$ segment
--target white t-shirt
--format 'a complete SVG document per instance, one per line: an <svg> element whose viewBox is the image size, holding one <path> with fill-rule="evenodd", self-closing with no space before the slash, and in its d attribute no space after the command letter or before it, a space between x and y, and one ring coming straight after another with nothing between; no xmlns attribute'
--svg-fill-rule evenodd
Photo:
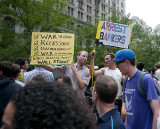
<svg viewBox="0 0 160 129"><path fill-rule="evenodd" d="M160 80L160 69L157 69L155 73L155 77L158 78L159 82Z"/></svg>
<svg viewBox="0 0 160 129"><path fill-rule="evenodd" d="M23 87L25 86L25 84L18 80L15 80L15 82Z"/></svg>
<svg viewBox="0 0 160 129"><path fill-rule="evenodd" d="M121 79L122 75L119 69L117 68L114 70L108 68L108 67L106 68L105 69L104 75L106 75L110 76L114 78L118 85L118 89L117 100L122 94L121 83L120 85L121 81Z"/></svg>

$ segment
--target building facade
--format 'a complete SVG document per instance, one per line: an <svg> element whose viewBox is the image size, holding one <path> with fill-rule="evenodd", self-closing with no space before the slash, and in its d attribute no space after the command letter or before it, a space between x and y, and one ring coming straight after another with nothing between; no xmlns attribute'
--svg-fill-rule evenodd
<svg viewBox="0 0 160 129"><path fill-rule="evenodd" d="M80 27L85 25L88 21L89 22L94 25L97 25L100 18L102 20L110 19L112 15L112 10L116 11L116 13L119 13L120 17L124 17L126 14L125 0L69 0L68 7L67 5L66 9L69 15L71 15L74 19L78 19L78 24L76 24L76 27ZM25 30L25 28L21 25L17 23L13 23L12 17L8 16L5 16L4 20L8 23L8 25L7 27L11 29L17 33L23 33ZM65 28L59 28L62 30L66 31ZM9 8L14 9L11 4ZM74 23L70 23L73 24L74 26Z"/></svg>
<svg viewBox="0 0 160 129"><path fill-rule="evenodd" d="M82 22L80 23L82 24L86 22L89 22L95 25L96 23L97 25L96 19L110 19L112 14L112 10L113 10L120 14L121 17L125 16L126 14L125 0L70 0L70 2L68 6L68 14L72 16L73 18L77 19Z"/></svg>

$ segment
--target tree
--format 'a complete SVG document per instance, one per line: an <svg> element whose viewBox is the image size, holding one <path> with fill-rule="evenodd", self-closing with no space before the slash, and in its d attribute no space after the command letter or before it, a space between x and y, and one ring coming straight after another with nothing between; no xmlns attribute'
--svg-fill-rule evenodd
<svg viewBox="0 0 160 129"><path fill-rule="evenodd" d="M138 24L137 24L133 26L133 30L131 44L130 48L135 52L136 56L137 62L143 62L145 64L145 68L150 68L155 66L155 63L159 61L159 49L160 47L158 41L159 43L160 37L151 31L153 30L149 27L147 28L143 28L142 25Z"/></svg>
<svg viewBox="0 0 160 129"><path fill-rule="evenodd" d="M43 32L64 32L63 29L67 32L75 33L75 54L74 58L76 61L76 53L81 50L86 50L90 53L93 50L96 38L97 26L90 23L86 23L86 25L78 28L76 24L78 24L78 20L73 18L67 14L66 10L67 4L66 0L0 0L0 61L5 60L14 61L16 57L22 56L28 58L30 54L31 44L31 36L32 32L38 31ZM130 48L136 53L137 62L144 62L146 68L153 67L155 63L159 61L160 36L153 32L151 28L143 28L142 25L136 24L133 27L131 42ZM95 65L104 62L104 57L106 53L110 52L114 53L122 48L116 48L114 47L97 45L96 47L97 55L95 59ZM112 12L112 17L108 19L101 19L104 21L109 21L115 23L130 25L135 21L129 18L129 14L125 17L121 17L120 13ZM17 30L15 30L15 26L19 27L21 31L20 33L17 33ZM76 26L72 26L73 22ZM95 20L99 19L97 16Z"/></svg>
<svg viewBox="0 0 160 129"><path fill-rule="evenodd" d="M88 22L86 26L75 29L76 40L75 41L75 52L77 53L79 51L83 49L88 51L89 53L89 61L88 59L87 64L89 64L90 58L90 52L94 49L95 39L96 41L97 26L89 23ZM104 62L104 58L107 52L108 53L114 53L122 48L118 48L107 46L96 45L97 57L96 55L95 61L95 65L99 65L97 64ZM125 17L121 18L121 19L116 16L112 15L111 19L100 19L104 21L109 21L111 22L125 24L129 25L131 24L133 20L129 19L129 15L126 16L128 17ZM74 58L76 61L76 53Z"/></svg>
<svg viewBox="0 0 160 129"><path fill-rule="evenodd" d="M66 16L66 12L65 8L67 4L66 2L58 0L1 0L0 3L0 40L0 51L1 49L0 56L0 61L5 60L14 61L16 57L22 56L27 57L29 57L30 53L31 37L32 32L38 31L45 32L60 32L62 31L58 28L67 27L68 24L71 16L67 15ZM22 29L21 33L17 33L17 30L15 30L15 26L20 27L18 28Z"/></svg>

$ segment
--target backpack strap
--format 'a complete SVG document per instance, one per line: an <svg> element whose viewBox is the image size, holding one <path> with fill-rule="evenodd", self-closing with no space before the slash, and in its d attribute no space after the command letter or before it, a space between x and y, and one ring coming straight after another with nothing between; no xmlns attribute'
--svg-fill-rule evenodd
<svg viewBox="0 0 160 129"><path fill-rule="evenodd" d="M126 84L128 80L128 76L126 76L123 81L123 97L124 99L124 94L126 86Z"/></svg>
<svg viewBox="0 0 160 129"><path fill-rule="evenodd" d="M123 88L125 86L126 88L127 79L128 81L128 76L126 76L124 80Z"/></svg>
<svg viewBox="0 0 160 129"><path fill-rule="evenodd" d="M142 80L143 76L147 73L143 72L141 72L138 78L137 82L137 86L138 90L142 96L146 99L147 99L146 93L145 93L143 88L142 87Z"/></svg>

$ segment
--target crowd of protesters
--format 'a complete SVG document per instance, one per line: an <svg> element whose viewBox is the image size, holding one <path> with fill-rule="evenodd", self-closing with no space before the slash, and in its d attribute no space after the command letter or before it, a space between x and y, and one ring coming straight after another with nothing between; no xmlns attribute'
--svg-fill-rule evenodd
<svg viewBox="0 0 160 129"><path fill-rule="evenodd" d="M94 69L93 62L93 58L97 58L98 54L96 51L92 51L91 54L90 65L86 66L86 64L88 57L88 52L83 50L77 54L77 62L70 65L55 66L41 65L34 65L34 69L28 71L29 65L27 59L23 57L16 58L13 64L7 61L1 61L0 64L0 129L97 129L158 129L159 107L159 97L156 90L154 79L159 83L160 81L160 63L156 63L156 69L152 68L143 69L145 65L142 61L136 64L136 55L131 49L123 49L114 53L107 53L104 58L105 62L99 65L98 69ZM142 71L146 71L142 79L142 87L146 97L143 96L139 90L138 86L138 81ZM92 76L95 78L92 80Z"/></svg>

